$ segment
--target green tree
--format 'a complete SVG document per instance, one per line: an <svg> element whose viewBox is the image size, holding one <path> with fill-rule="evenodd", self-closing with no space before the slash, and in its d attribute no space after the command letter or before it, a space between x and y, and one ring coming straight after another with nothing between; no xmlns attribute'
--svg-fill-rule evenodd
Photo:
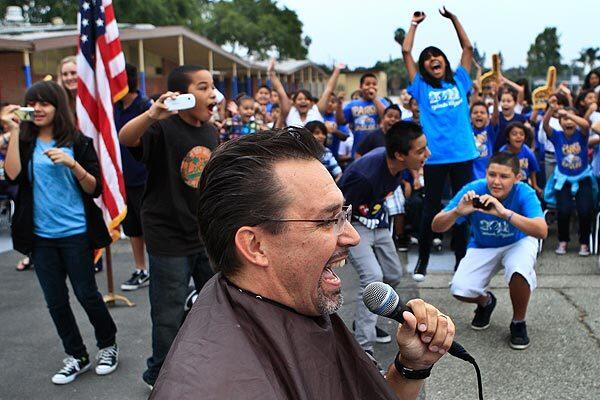
<svg viewBox="0 0 600 400"><path fill-rule="evenodd" d="M385 71L387 78L388 90L390 94L399 94L400 89L407 87L409 83L408 74L404 62L400 57L386 62L378 61L371 69L381 70Z"/></svg>
<svg viewBox="0 0 600 400"><path fill-rule="evenodd" d="M533 44L531 45L527 54L527 71L530 76L545 76L547 71L548 67L553 65L557 68L557 72L560 73L563 69L561 62L560 45L556 27L546 27L543 32L537 35Z"/></svg>
<svg viewBox="0 0 600 400"><path fill-rule="evenodd" d="M246 49L248 55L266 57L268 52L275 51L282 58L293 58L302 59L306 57L311 40L308 36L302 37L302 24L295 11L277 6L276 0L113 0L117 21L121 23L149 23L157 26L172 25L181 25L207 37L221 45L230 44L235 50ZM0 10L5 10L8 5L15 5L23 7L25 15L31 23L48 23L55 17L60 17L68 24L76 23L79 4L78 0L0 0Z"/></svg>
<svg viewBox="0 0 600 400"><path fill-rule="evenodd" d="M279 8L274 0L232 0L215 2L209 8L207 19L202 31L205 35L221 45L228 44L235 50L246 49L248 55L265 58L269 51L275 50L281 58L292 58L301 59L306 57L308 51L305 43L302 38L302 24L295 12L285 7Z"/></svg>
<svg viewBox="0 0 600 400"><path fill-rule="evenodd" d="M590 70L595 67L596 61L600 61L600 48L596 47L587 47L589 48L582 49L580 53L580 57L576 60L580 62L585 66L583 67L588 66Z"/></svg>
<svg viewBox="0 0 600 400"><path fill-rule="evenodd" d="M116 18L119 23L147 23L157 25L183 25L198 32L203 25L203 17L209 5L210 0L113 0ZM49 23L53 17L61 17L66 24L76 24L79 7L79 1L75 0L0 0L0 10L5 10L7 6L12 5L22 6L25 15L31 23Z"/></svg>

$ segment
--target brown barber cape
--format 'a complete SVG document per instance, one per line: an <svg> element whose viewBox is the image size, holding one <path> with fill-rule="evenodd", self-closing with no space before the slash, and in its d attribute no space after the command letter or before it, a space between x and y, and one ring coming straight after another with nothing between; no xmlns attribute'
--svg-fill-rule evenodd
<svg viewBox="0 0 600 400"><path fill-rule="evenodd" d="M258 399L262 400L279 399L344 399L397 399L394 393L347 329L338 315L315 317L304 316L284 306L242 291L217 274L205 285L172 346L163 366L150 399L186 400L191 399Z"/></svg>

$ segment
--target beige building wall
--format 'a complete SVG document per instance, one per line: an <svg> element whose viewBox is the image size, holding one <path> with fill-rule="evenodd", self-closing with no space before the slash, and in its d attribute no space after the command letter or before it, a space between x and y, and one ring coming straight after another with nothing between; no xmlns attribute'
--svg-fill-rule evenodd
<svg viewBox="0 0 600 400"><path fill-rule="evenodd" d="M387 88L387 74L383 71L361 71L359 72L343 72L341 73L335 90L336 94L340 92L345 92L345 100L349 100L351 95L355 90L359 90L361 77L364 73L371 72L378 78L378 95L382 97L387 97L388 93Z"/></svg>

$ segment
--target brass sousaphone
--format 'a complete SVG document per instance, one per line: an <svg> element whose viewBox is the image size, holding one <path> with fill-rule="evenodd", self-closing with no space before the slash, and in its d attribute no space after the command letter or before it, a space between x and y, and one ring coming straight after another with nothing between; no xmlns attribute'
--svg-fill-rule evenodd
<svg viewBox="0 0 600 400"><path fill-rule="evenodd" d="M555 91L557 72L555 66L549 66L547 73L547 77L546 84L535 89L532 93L532 108L535 110L544 110L549 98Z"/></svg>

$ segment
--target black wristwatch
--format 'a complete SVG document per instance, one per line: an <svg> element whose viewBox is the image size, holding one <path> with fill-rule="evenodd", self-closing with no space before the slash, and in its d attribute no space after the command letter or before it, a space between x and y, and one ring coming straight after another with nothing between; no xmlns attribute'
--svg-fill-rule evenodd
<svg viewBox="0 0 600 400"><path fill-rule="evenodd" d="M395 358L394 363L396 369L404 378L414 380L421 380L429 377L432 369L433 365L426 369L418 370L414 370L406 367L401 363L399 359L400 354L399 351Z"/></svg>

